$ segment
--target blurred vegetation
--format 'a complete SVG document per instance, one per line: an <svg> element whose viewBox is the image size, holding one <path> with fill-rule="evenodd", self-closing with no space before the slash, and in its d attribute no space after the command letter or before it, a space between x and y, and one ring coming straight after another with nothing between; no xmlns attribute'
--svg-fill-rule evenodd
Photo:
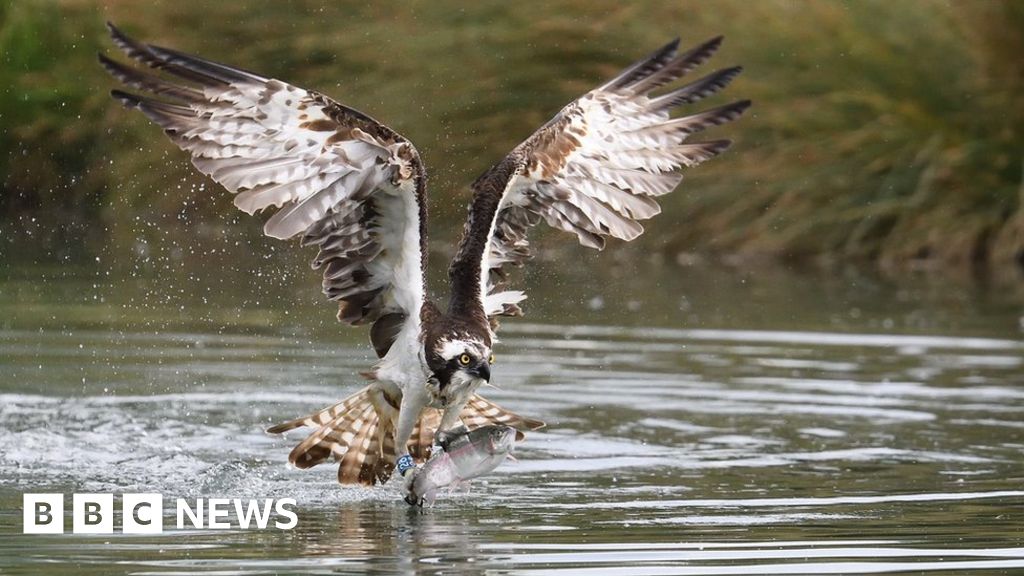
<svg viewBox="0 0 1024 576"><path fill-rule="evenodd" d="M16 0L0 6L0 218L16 234L61 253L92 242L125 247L157 239L185 241L195 235L230 234L245 242L260 231L234 212L227 194L194 173L184 156L139 114L127 114L106 96L113 83L94 61L97 50L113 51L102 24L107 18L147 41L197 53L320 90L386 122L415 142L431 171L432 236L447 241L459 230L469 182L570 100L676 34L691 44L720 33L727 42L707 70L742 63L747 70L722 99L752 98L756 105L743 121L715 131L738 142L726 156L690 172L681 190L665 198L665 211L639 243L687 261L702 253L739 260L765 256L826 261L860 258L889 268L936 267L961 271L1022 271L1024 260L1024 3L1011 0L980 2L791 2L785 1L653 2L570 1L529 6L500 1L382 3L182 0L137 4L112 0Z"/></svg>

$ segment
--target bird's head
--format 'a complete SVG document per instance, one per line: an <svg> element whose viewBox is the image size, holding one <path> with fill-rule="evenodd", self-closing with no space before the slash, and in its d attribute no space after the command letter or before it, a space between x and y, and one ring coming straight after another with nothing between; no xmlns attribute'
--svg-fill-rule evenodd
<svg viewBox="0 0 1024 576"><path fill-rule="evenodd" d="M466 400L482 384L489 382L491 377L490 369L494 359L489 342L465 333L453 332L442 336L426 346L426 357L428 366L437 382L439 400L443 405Z"/></svg>

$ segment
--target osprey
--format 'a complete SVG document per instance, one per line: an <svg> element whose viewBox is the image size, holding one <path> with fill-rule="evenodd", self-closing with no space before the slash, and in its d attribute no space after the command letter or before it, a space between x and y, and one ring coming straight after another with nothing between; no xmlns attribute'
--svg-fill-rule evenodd
<svg viewBox="0 0 1024 576"><path fill-rule="evenodd" d="M191 154L193 165L234 194L234 204L247 214L273 210L263 229L269 237L298 240L319 250L311 266L323 273L323 293L339 305L338 320L349 325L370 325L370 340L379 360L367 374L370 384L345 400L310 415L268 429L273 434L308 425L315 430L290 453L289 460L300 469L339 459L339 482L371 484L387 480L398 463L402 475L429 456L435 433L460 425L506 424L520 430L540 428L544 423L514 414L479 396L478 388L491 380L498 317L519 315L524 292L506 289L508 267L521 265L532 255L526 233L540 222L573 234L585 246L602 249L608 236L628 241L642 234L641 221L661 212L656 198L674 190L683 178L680 172L719 154L731 144L728 140L689 142L690 135L738 118L751 102L744 100L674 119L670 111L720 91L742 70L738 67L726 68L653 96L652 92L677 80L708 59L721 44L721 36L678 54L678 38L568 105L472 184L473 195L460 243L448 269L449 297L443 308L425 295L426 223L426 173L418 152L406 138L379 122L320 93L170 49L134 41L109 24L113 41L132 59L153 70L126 65L100 55L101 64L121 83L145 95L113 90L111 95L129 108L138 109L161 127L174 143Z"/></svg>

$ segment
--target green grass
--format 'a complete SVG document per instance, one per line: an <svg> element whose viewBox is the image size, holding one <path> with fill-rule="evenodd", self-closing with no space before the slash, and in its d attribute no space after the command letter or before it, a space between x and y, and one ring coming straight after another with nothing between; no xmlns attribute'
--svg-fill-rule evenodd
<svg viewBox="0 0 1024 576"><path fill-rule="evenodd" d="M139 115L125 113L105 95L113 85L94 62L97 49L111 50L101 23L108 18L145 40L196 52L323 91L392 125L416 143L430 169L434 237L446 241L457 228L467 196L466 184L571 99L676 34L693 43L721 32L728 41L709 69L740 63L747 69L725 98L753 98L755 106L743 121L715 132L738 141L726 156L689 173L683 188L665 199L665 215L652 223L640 246L678 252L820 260L866 260L897 269L925 266L959 270L1020 270L1024 261L1024 58L1024 4L1012 0L962 3L861 1L857 2L567 2L522 8L511 2L410 2L400 9L371 3L275 2L213 3L190 0L155 3L144 11L122 2L17 0L0 9L0 131L1 217L45 245L66 245L87 234L94 241L128 245L157 236L185 239L196 233L222 233L240 221L226 195L194 173L183 156Z"/></svg>
<svg viewBox="0 0 1024 576"><path fill-rule="evenodd" d="M681 246L696 246L704 238L723 251L872 259L890 267L911 263L942 264L962 268L984 263L1010 267L1024 255L1024 244L1010 231L1021 218L1022 166L1024 159L1024 108L1021 96L1020 46L1024 35L1024 16L1021 3L964 3L947 9L940 4L861 2L849 5L814 3L778 19L762 18L762 34L773 39L763 61L749 64L758 83L751 92L761 104L752 129L757 135L756 150L741 161L737 175L749 183L743 190L720 180L690 206L696 226L677 240ZM794 30L814 30L801 36Z"/></svg>

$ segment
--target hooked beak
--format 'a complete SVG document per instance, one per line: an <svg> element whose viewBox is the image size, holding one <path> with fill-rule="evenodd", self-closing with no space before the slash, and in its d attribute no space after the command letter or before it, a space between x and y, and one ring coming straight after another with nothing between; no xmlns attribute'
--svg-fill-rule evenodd
<svg viewBox="0 0 1024 576"><path fill-rule="evenodd" d="M469 372L471 374L486 381L490 381L490 375L491 377L489 364L486 362L484 362Z"/></svg>

